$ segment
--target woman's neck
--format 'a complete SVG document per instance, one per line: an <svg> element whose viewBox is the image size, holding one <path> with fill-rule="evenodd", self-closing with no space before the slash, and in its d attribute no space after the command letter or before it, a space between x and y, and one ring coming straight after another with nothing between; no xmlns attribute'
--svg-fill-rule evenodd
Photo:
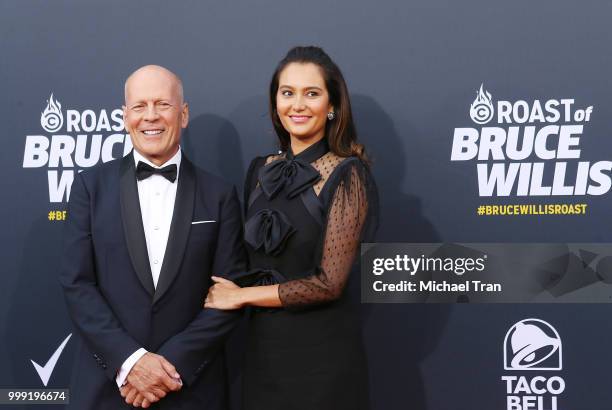
<svg viewBox="0 0 612 410"><path fill-rule="evenodd" d="M324 136L323 134L307 139L302 139L291 136L290 137L291 150L293 153L293 155L298 155L298 154L314 144L320 141Z"/></svg>

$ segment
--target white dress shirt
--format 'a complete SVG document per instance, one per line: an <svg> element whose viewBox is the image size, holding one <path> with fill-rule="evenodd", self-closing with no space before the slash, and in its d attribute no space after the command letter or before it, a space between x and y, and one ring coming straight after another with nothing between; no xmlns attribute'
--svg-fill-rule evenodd
<svg viewBox="0 0 612 410"><path fill-rule="evenodd" d="M173 157L161 166L156 166L135 150L133 152L134 160L136 165L141 161L155 168L161 168L175 163L177 167L177 178L173 183L160 175L156 174L137 182L140 207L148 254L154 286L157 286L167 244L173 213L177 190L181 157L180 148ZM140 348L130 356L122 365L116 379L118 387L122 386L135 363L147 352L144 348Z"/></svg>

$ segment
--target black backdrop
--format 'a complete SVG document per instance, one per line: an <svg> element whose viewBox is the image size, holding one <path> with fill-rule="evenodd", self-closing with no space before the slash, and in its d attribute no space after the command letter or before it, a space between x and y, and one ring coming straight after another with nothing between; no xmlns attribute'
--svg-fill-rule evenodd
<svg viewBox="0 0 612 410"><path fill-rule="evenodd" d="M93 2L25 0L0 2L0 108L2 123L0 230L0 364L0 387L43 388L30 359L42 365L71 331L57 279L62 221L49 220L49 212L66 210L66 202L51 202L49 186L54 174L74 171L68 164L25 167L32 153L26 150L28 135L57 144L84 134L90 145L95 133L106 139L117 131L68 131L67 110L110 114L122 104L124 78L143 64L161 64L182 75L192 120L183 137L183 148L195 163L240 186L251 157L273 151L275 140L267 114L266 89L275 64L292 45L313 44L325 47L343 70L350 89L359 135L371 152L382 203L382 223L377 240L385 242L612 242L609 194L578 196L479 197L475 160L459 162L449 160L455 127L481 128L470 119L469 108L481 83L495 101L574 99L576 107L595 107L580 139L580 161L605 161L612 149L611 40L612 3L605 1L480 1L426 0L276 2L268 0L236 2L97 1ZM556 327L563 341L563 371L566 389L559 398L560 409L605 410L611 405L606 368L611 360L610 305L364 305L364 333L369 356L373 409L506 409L502 343L507 330L519 320L536 316ZM477 216L478 204L513 204L584 203L589 207L585 215ZM67 387L73 350L69 340L48 383L49 388ZM52 93L62 106L63 126L53 133L42 128L40 118ZM554 161L546 161L546 178L551 179ZM124 147L120 142L113 151L117 157Z"/></svg>

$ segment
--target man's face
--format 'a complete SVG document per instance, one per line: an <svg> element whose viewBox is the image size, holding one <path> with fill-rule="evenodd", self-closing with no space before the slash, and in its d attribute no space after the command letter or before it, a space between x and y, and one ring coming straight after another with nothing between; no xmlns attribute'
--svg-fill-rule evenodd
<svg viewBox="0 0 612 410"><path fill-rule="evenodd" d="M188 122L188 105L183 102L179 82L173 74L160 67L148 66L138 70L128 79L125 89L125 104L123 110L125 126L130 135L135 149L154 164L161 165L170 159L178 150L180 141L181 129L186 127Z"/></svg>

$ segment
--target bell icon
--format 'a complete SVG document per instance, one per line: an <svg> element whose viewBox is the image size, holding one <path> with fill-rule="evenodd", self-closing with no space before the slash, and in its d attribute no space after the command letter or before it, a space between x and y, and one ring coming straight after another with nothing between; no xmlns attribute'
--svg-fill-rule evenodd
<svg viewBox="0 0 612 410"><path fill-rule="evenodd" d="M506 336L505 345L505 369L510 370L561 370L561 340L555 329L547 323L538 319L526 319L515 324L509 331ZM556 361L551 368L549 361L545 366L543 363L557 353ZM510 363L509 364L507 354L511 352Z"/></svg>

